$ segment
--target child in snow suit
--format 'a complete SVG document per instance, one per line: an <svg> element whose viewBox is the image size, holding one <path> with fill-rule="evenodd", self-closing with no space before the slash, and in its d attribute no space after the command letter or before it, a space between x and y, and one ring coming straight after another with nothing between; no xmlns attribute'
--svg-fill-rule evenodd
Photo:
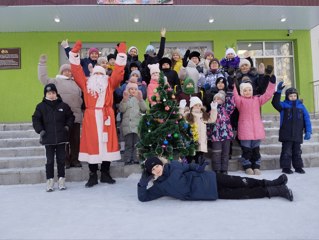
<svg viewBox="0 0 319 240"><path fill-rule="evenodd" d="M124 136L125 144L124 160L126 165L138 163L136 147L135 146L139 140L138 131L138 127L141 116L141 113L146 112L147 108L146 104L143 98L142 91L138 90L138 86L136 82L135 83L130 81L126 86L126 89L123 94L123 99L120 104L119 109L122 114L123 114L121 126L122 134Z"/></svg>
<svg viewBox="0 0 319 240"><path fill-rule="evenodd" d="M145 161L143 173L137 187L138 197L139 201L144 202L154 200L164 196L167 196L182 200L208 200L210 201L218 199L249 199L269 197L281 197L293 201L293 196L292 191L288 188L286 184L288 180L287 176L283 174L276 179L272 180L262 180L251 178L236 176L232 176L205 170L206 162L201 165L195 164L187 164L174 160L164 165L162 161L156 157L150 157ZM153 179L155 179L152 186L147 189L148 183Z"/></svg>
<svg viewBox="0 0 319 240"><path fill-rule="evenodd" d="M272 104L276 110L280 112L280 120L279 141L282 142L282 148L280 158L280 167L282 168L282 172L289 174L294 173L291 169L291 163L296 172L302 174L306 172L303 169L303 161L301 157L301 145L303 141L303 133L305 132L304 140L310 140L312 132L310 117L308 112L303 103L299 100L298 93L297 89L293 88L286 89L286 96L284 101L280 103L281 93L283 88L285 87L281 81L277 86L277 90L274 95L272 102Z"/></svg>

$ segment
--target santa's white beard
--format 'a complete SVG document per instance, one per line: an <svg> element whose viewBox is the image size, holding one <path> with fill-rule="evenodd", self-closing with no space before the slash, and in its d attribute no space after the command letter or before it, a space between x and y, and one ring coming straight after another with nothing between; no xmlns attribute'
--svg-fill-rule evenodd
<svg viewBox="0 0 319 240"><path fill-rule="evenodd" d="M101 93L105 92L108 85L108 76L104 75L91 75L87 81L87 86L88 94L89 92L92 96L97 97L97 95L101 94Z"/></svg>

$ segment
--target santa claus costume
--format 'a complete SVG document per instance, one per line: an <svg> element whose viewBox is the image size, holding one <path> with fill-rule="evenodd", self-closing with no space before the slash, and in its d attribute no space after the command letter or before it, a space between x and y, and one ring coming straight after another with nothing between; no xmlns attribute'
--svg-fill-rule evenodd
<svg viewBox="0 0 319 240"><path fill-rule="evenodd" d="M101 177L100 182L115 183L115 180L109 175L110 163L112 161L121 159L118 143L113 107L113 92L120 84L123 79L126 62L126 46L122 42L117 48L118 52L116 60L116 64L111 76L107 77L105 69L100 66L95 66L91 76L87 79L80 64L80 57L78 53L83 45L78 40L69 55L69 60L71 64L71 70L75 81L83 92L86 109L84 115L80 145L79 161L84 161L89 163L90 175L89 181L86 183L86 187L91 187L98 183L97 176L98 164L101 163Z"/></svg>

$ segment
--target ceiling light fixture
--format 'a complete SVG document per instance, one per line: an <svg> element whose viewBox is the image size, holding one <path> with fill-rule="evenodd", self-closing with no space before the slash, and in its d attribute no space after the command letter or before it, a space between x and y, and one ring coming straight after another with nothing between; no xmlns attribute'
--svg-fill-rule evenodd
<svg viewBox="0 0 319 240"><path fill-rule="evenodd" d="M284 17L283 17L279 20L282 22L286 22L287 19Z"/></svg>
<svg viewBox="0 0 319 240"><path fill-rule="evenodd" d="M140 22L139 21L139 17L138 19L137 17L132 20L136 23Z"/></svg>
<svg viewBox="0 0 319 240"><path fill-rule="evenodd" d="M57 24L58 23L60 22L60 18L59 17L55 17L54 20Z"/></svg>
<svg viewBox="0 0 319 240"><path fill-rule="evenodd" d="M214 21L213 17L212 19L211 17L208 21L209 23L213 23Z"/></svg>

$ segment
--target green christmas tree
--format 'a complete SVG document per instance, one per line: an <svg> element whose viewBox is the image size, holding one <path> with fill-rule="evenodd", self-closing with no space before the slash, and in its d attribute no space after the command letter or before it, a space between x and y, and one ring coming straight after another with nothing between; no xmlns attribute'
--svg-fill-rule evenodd
<svg viewBox="0 0 319 240"><path fill-rule="evenodd" d="M194 156L198 143L193 140L193 135L190 124L188 124L179 112L178 104L175 98L175 93L169 85L165 83L164 75L161 71L159 81L159 85L152 96L152 100L158 102L151 107L149 112L143 116L139 124L139 132L140 140L137 146L138 152L142 161L151 156L162 156L169 160L174 160L188 156Z"/></svg>

